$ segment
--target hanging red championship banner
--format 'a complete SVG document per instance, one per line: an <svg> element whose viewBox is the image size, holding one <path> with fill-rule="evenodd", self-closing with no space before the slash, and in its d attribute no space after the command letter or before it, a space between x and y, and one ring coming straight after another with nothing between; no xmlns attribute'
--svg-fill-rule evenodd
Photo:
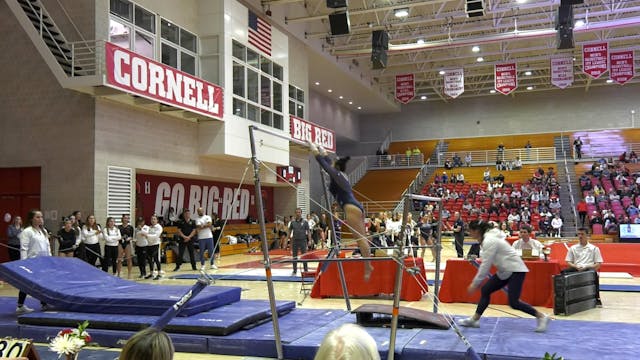
<svg viewBox="0 0 640 360"><path fill-rule="evenodd" d="M605 42L601 43L583 44L583 72L593 78L596 79L606 72L608 68L608 43Z"/></svg>
<svg viewBox="0 0 640 360"><path fill-rule="evenodd" d="M514 61L514 63L495 64L494 68L495 70L495 89L502 94L507 95L514 91L517 87L517 65Z"/></svg>
<svg viewBox="0 0 640 360"><path fill-rule="evenodd" d="M448 96L452 98L456 98L464 92L464 69L454 69L452 70L445 70L444 79L444 93Z"/></svg>
<svg viewBox="0 0 640 360"><path fill-rule="evenodd" d="M402 75L396 75L396 82L395 97L400 103L406 104L410 102L415 96L415 89L414 74L406 74Z"/></svg>
<svg viewBox="0 0 640 360"><path fill-rule="evenodd" d="M630 80L635 76L634 65L634 50L629 50L627 51L621 51L611 52L609 56L610 64L609 75L611 79L619 84L623 85Z"/></svg>
<svg viewBox="0 0 640 360"><path fill-rule="evenodd" d="M550 62L551 74L551 84L560 88L563 89L569 86L573 83L574 79L573 65L573 61L572 57L559 57L557 58L551 58Z"/></svg>

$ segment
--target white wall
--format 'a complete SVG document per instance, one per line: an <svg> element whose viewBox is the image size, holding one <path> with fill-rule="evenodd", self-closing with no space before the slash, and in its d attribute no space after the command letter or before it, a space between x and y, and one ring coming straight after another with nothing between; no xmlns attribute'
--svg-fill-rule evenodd
<svg viewBox="0 0 640 360"><path fill-rule="evenodd" d="M314 123L318 124L335 131L339 153L341 150L339 146L341 141L358 141L360 138L360 123L357 115L347 108L327 97L311 89L309 92L309 104L308 102L309 113L308 120Z"/></svg>
<svg viewBox="0 0 640 360"><path fill-rule="evenodd" d="M447 103L439 102L419 102L404 106L401 113L362 117L360 134L362 142L381 142L389 128L393 131L393 141L450 138L569 131L595 129L603 129L631 127L631 110L640 111L640 85L629 85L623 86L611 85L607 86L594 87L587 91L583 89L571 89L520 94L515 97L499 95L456 100L452 100Z"/></svg>

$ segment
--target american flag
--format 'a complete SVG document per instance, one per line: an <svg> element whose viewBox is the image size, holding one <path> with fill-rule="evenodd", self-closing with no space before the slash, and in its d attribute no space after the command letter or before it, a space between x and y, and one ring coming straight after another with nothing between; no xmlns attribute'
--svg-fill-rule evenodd
<svg viewBox="0 0 640 360"><path fill-rule="evenodd" d="M271 25L263 20L250 10L249 9L248 23L249 27L248 32L248 40L250 44L256 47L261 51L271 57Z"/></svg>

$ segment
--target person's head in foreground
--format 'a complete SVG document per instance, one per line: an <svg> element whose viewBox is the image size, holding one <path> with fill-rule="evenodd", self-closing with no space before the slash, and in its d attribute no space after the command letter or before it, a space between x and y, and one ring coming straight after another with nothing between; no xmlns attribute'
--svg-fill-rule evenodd
<svg viewBox="0 0 640 360"><path fill-rule="evenodd" d="M375 340L361 327L355 324L345 324L333 330L326 335L314 359L315 360L379 360L380 358Z"/></svg>
<svg viewBox="0 0 640 360"><path fill-rule="evenodd" d="M126 343L119 357L119 360L173 360L174 348L171 340L166 333L152 327L149 327L136 333Z"/></svg>

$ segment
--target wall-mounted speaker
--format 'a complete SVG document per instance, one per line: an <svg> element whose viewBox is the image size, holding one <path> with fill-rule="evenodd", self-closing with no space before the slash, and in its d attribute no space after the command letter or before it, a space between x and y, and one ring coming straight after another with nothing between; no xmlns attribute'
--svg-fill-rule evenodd
<svg viewBox="0 0 640 360"><path fill-rule="evenodd" d="M557 38L557 49L570 49L575 47L573 35L574 22L573 15L573 8L570 4L566 6L560 6L558 10L556 22Z"/></svg>
<svg viewBox="0 0 640 360"><path fill-rule="evenodd" d="M332 9L339 8L344 8L348 7L348 1L346 0L327 0L326 3L327 8L334 8Z"/></svg>
<svg viewBox="0 0 640 360"><path fill-rule="evenodd" d="M330 27L332 35L344 35L350 33L350 25L349 16L347 11L339 11L329 15Z"/></svg>
<svg viewBox="0 0 640 360"><path fill-rule="evenodd" d="M476 17L483 16L485 15L484 8L484 0L466 0L465 9L465 11L467 15L467 17Z"/></svg>
<svg viewBox="0 0 640 360"><path fill-rule="evenodd" d="M379 47L377 47L372 48L371 60L373 69L382 69L386 68L387 62L387 53L385 49Z"/></svg>
<svg viewBox="0 0 640 360"><path fill-rule="evenodd" d="M388 50L389 46L388 48L389 37L387 32L383 30L377 30L372 32L372 48L381 48L387 50Z"/></svg>

